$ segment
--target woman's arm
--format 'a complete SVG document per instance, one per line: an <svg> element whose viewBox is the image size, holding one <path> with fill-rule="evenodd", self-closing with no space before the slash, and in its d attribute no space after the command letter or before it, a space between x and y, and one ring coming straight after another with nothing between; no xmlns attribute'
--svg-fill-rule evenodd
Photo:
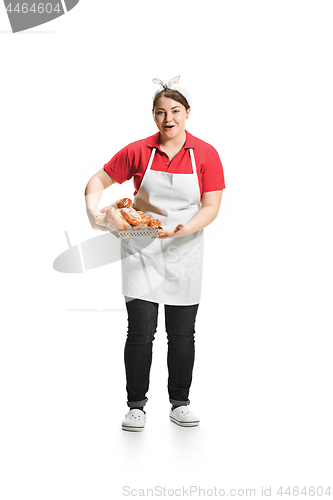
<svg viewBox="0 0 333 500"><path fill-rule="evenodd" d="M108 231L107 229L95 224L95 218L99 215L98 204L102 196L104 190L112 185L116 183L105 171L103 168L96 173L92 176L87 185L85 191L85 197L87 214L92 228L104 231Z"/></svg>
<svg viewBox="0 0 333 500"><path fill-rule="evenodd" d="M206 227L216 219L220 208L223 190L207 192L202 195L202 206L187 224L179 224L176 228L169 230L159 230L159 237L162 239L188 235Z"/></svg>

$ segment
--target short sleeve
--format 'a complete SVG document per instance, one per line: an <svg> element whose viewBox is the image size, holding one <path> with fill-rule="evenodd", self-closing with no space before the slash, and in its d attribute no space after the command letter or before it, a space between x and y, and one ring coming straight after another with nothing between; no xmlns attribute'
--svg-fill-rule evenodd
<svg viewBox="0 0 333 500"><path fill-rule="evenodd" d="M118 183L121 184L126 181L131 179L133 177L132 168L132 163L130 160L129 155L128 146L127 146L114 155L110 161L104 165L104 169L108 175Z"/></svg>
<svg viewBox="0 0 333 500"><path fill-rule="evenodd" d="M214 155L205 162L202 169L202 193L211 191L215 191L224 189L225 187L224 173L222 163L218 154L214 149Z"/></svg>

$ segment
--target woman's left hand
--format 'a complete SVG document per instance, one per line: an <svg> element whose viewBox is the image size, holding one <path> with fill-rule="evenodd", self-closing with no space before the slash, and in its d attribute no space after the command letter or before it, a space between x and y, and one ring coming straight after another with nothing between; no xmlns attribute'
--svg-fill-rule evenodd
<svg viewBox="0 0 333 500"><path fill-rule="evenodd" d="M172 237L186 236L188 233L184 224L178 224L176 228L169 230L158 230L159 238L159 239L174 238Z"/></svg>

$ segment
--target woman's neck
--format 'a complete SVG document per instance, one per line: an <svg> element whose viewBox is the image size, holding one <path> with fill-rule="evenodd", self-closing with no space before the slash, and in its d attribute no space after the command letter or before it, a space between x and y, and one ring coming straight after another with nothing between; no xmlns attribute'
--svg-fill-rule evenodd
<svg viewBox="0 0 333 500"><path fill-rule="evenodd" d="M159 143L162 150L173 151L177 150L177 152L181 150L186 141L186 132L184 131L185 132L181 135L171 139L164 138L160 133L159 138Z"/></svg>

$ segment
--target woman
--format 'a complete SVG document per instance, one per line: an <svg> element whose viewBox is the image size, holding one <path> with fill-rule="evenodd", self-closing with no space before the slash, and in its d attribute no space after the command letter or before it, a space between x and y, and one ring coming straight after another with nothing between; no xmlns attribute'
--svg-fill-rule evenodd
<svg viewBox="0 0 333 500"><path fill-rule="evenodd" d="M99 213L97 206L104 189L115 183L121 183L132 178L136 188L133 207L161 220L163 229L158 231L160 236L147 245L139 237L121 241L122 265L122 292L125 298L128 315L128 332L124 353L126 376L127 404L130 409L122 423L123 430L143 431L146 420L145 406L148 400L149 376L152 358L152 344L156 330L159 304L164 304L168 347L167 363L169 400L172 405L169 416L171 421L183 427L199 425L199 419L189 407L189 396L194 360L194 328L201 292L203 245L203 229L217 217L225 184L222 165L217 152L212 146L186 132L185 125L190 113L190 106L187 92L178 86L179 76L165 84L159 80L152 80L160 86L153 98L153 117L158 129L157 134L130 144L119 152L99 171L89 180L86 189L87 213L93 229L104 229L93 222Z"/></svg>

